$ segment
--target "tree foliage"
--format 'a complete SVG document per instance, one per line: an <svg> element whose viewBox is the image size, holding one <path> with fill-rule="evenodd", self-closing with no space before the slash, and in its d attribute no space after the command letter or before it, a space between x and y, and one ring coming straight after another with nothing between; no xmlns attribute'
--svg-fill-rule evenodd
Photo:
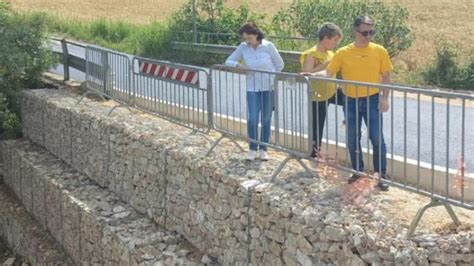
<svg viewBox="0 0 474 266"><path fill-rule="evenodd" d="M374 41L384 46L392 57L409 48L412 42L412 38L410 30L406 24L409 14L408 10L398 5L388 6L379 1L373 1L363 0L359 1L337 0L307 0L305 1L294 1L292 5L286 10L280 10L273 18L272 29L277 35L316 37L318 26L325 22L332 22L340 26L343 31L344 37L341 44L344 45L352 41L352 24L354 19L360 15L367 15L375 19L376 23Z"/></svg>
<svg viewBox="0 0 474 266"><path fill-rule="evenodd" d="M33 88L38 86L40 75L46 70L52 66L52 59L50 49L46 46L47 40L45 30L45 24L42 16L24 16L14 13L11 9L10 5L2 1L0 4L0 104L0 133L6 134L8 133L17 134L19 131L19 116L20 110L18 96L20 90L27 88Z"/></svg>

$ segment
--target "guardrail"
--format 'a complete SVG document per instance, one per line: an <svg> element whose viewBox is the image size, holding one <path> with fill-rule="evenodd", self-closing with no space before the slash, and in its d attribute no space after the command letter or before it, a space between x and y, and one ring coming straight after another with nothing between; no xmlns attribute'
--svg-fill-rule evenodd
<svg viewBox="0 0 474 266"><path fill-rule="evenodd" d="M410 226L408 237L412 234L426 209L441 205L445 207L455 223L460 223L450 205L459 206L470 210L474 210L474 177L465 172L464 162L473 159L466 155L467 135L473 133L467 126L474 116L466 106L474 106L474 95L446 92L425 90L414 88L311 77L309 84L307 78L293 74L240 70L218 65L211 67L211 75L202 68L136 57L129 71L133 81L130 90L126 91L130 97L120 98L124 103L164 117L176 123L206 134L212 128L220 132L225 136L234 137L256 142L289 153L288 158L282 163L273 176L272 181L289 159L296 159L307 169L300 159L308 157L311 151L311 141L313 132L319 132L319 128L312 128L311 91L314 82L325 84L331 83L342 89L347 89L351 86L358 86L360 93L372 89L386 89L392 92L390 99L391 108L388 114L381 114L377 108L371 115L372 108L378 103L356 98L344 98L345 110L343 114L338 108L326 119L325 130L326 141L320 147L327 154L335 156L334 166L349 172L376 178L376 174L371 174L371 170L397 179L379 179L383 182L403 189L429 197L432 201L420 210ZM273 122L273 138L267 143L263 143L256 139L250 139L245 129L247 109L242 93L237 98L233 94L242 92L249 74L265 76L269 83L273 84L275 107L275 114ZM389 123L384 124L389 127L376 126L373 136L357 130L349 134L348 130L360 127L363 120L361 113L366 113L365 122L371 128L371 118L390 115ZM458 172L451 168L450 145L455 135L460 147L459 153L461 166ZM384 145L376 145L376 150L370 149L369 143L383 143L383 134L388 133L387 157L383 155ZM430 147L431 163L427 164L420 159L424 147ZM72 60L79 64L83 62L68 54L63 59L66 74ZM99 73L108 73L109 69L98 61L91 64ZM412 160L408 155L408 145L416 148L416 160ZM345 153L345 161L351 161L357 166L351 167L338 163ZM459 119L460 128L452 130L451 119ZM97 79L107 88L106 78L100 79L101 74L90 74ZM346 127L340 128L337 122L339 118L346 117ZM372 169L362 166L364 156L367 164L371 159L374 165ZM414 121L407 118L409 108L417 111L410 111L417 116ZM443 153L444 168L440 167L436 160ZM82 59L84 63L76 68L86 70L87 60ZM443 109L435 108L435 102L444 102ZM237 104L222 103L223 99L233 101L238 99ZM356 144L359 139L365 140L365 148ZM354 135L355 144L348 140L348 135ZM67 52L67 41L63 40L63 51ZM392 160L384 167L382 161L388 158ZM197 76L187 76L191 72L202 72ZM335 131L335 140L331 140L330 131ZM402 153L397 153L394 147L402 147ZM191 102L196 96L203 101ZM417 141L409 144L409 136ZM157 105L166 105L166 109L160 109ZM112 90L121 90L112 84ZM350 143L350 148L346 147L343 142ZM416 173L415 178L407 172ZM234 122L231 127L225 123ZM115 53L104 49L106 53ZM171 67L179 71L170 71ZM377 93L373 99L379 99ZM435 148L443 145L441 150ZM187 70L186 78L182 77ZM342 135L346 139L338 139ZM228 93L233 93L230 99ZM442 120L435 120L441 116ZM438 140L434 137L438 133Z"/></svg>
<svg viewBox="0 0 474 266"><path fill-rule="evenodd" d="M230 55L236 48L237 46L221 44L216 44L221 42L232 43L239 43L241 40L241 36L235 33L225 33L190 31L179 31L175 33L175 37L172 42L172 49L180 51L193 51L224 55ZM280 43L290 43L294 45L297 42L308 48L312 46L317 42L317 38L307 37L274 36L270 35L266 35L265 38L274 42L278 45ZM299 52L280 50L279 52L283 59L287 63L294 63L299 64L299 58L302 53Z"/></svg>
<svg viewBox="0 0 474 266"><path fill-rule="evenodd" d="M211 107L212 95L209 86L209 75L207 70L203 68L171 63L164 61L135 57L133 60L133 102L133 106L139 109L156 114L163 118L185 127L192 129L195 132L205 133L209 132L212 122L212 111Z"/></svg>
<svg viewBox="0 0 474 266"><path fill-rule="evenodd" d="M193 43L179 42L174 41L176 42L172 42L172 49L186 51L204 52L209 53L226 55L230 55L236 48L235 46L212 44ZM290 51L279 51L279 53L285 62L294 63L299 63L299 58L302 53Z"/></svg>
<svg viewBox="0 0 474 266"><path fill-rule="evenodd" d="M464 169L466 138L466 103L474 107L474 95L426 90L399 86L367 83L321 78L310 77L313 87L326 90L331 86L344 90L354 90L362 96L343 97L344 115L346 119L345 134L340 134L337 123L330 123L326 118L325 129L325 136L336 137L335 147L330 147L328 143L322 146L323 153L335 157L327 162L337 162L332 165L340 169L360 175L367 175L373 178L384 175L387 179L381 178L380 182L388 184L431 198L431 202L421 209L413 221L407 235L412 235L422 216L427 209L440 205L445 207L456 225L460 223L450 205L460 206L467 209L474 210L474 199L471 195L474 190L469 188L469 183L473 183L473 177L468 177ZM450 145L456 139L459 148L459 158L461 165L458 174L451 170ZM338 152L339 142L338 134L344 135L344 142L348 143L345 161L352 161L349 167L339 164ZM379 108L382 90L389 90L391 96L388 100L390 107L390 112L383 114ZM409 176L406 171L410 166L408 162L408 147L416 150L415 176ZM430 154L431 164L428 169L422 166L421 154ZM436 169L436 157L441 157L445 167L442 173ZM395 166L394 156L397 152L404 158L401 163ZM389 179L397 168L402 172L398 180ZM331 117L337 117L340 110L334 108ZM363 120L368 130L364 133L360 130L362 125ZM435 109L435 100L442 106L444 110ZM460 122L457 127L450 123L455 119ZM328 106L329 100L319 102ZM387 158L391 157L391 165L387 164ZM389 121L383 126L384 118ZM369 167L369 162L373 162L373 167ZM413 110L409 117L408 110ZM451 103L457 101L456 107ZM318 127L314 132L320 132ZM443 146L437 149L436 145ZM423 103L422 98L427 98ZM368 97L362 95L373 95Z"/></svg>
<svg viewBox="0 0 474 266"><path fill-rule="evenodd" d="M61 56L61 62L64 67L64 81L70 80L70 76L69 69L70 67L74 68L85 73L86 71L86 62L85 58L79 57L69 53L68 45L80 47L85 49L87 45L82 43L64 39L54 37L49 39L53 40L51 41L56 41L61 43L62 52L52 51L52 53Z"/></svg>
<svg viewBox="0 0 474 266"><path fill-rule="evenodd" d="M222 65L215 65L210 68L213 94L213 129L230 138L235 137L245 140L261 148L268 147L285 152L289 155L280 165L273 174L271 180L273 181L289 160L295 159L306 171L311 172L307 166L300 159L310 157L312 146L310 141L312 132L310 105L310 88L307 78L300 75L288 73L279 73L246 69L238 69ZM208 151L208 155L222 139L221 136ZM254 99L251 95L257 91L262 98ZM267 95L268 99L263 99L263 92ZM265 138L270 139L265 142Z"/></svg>

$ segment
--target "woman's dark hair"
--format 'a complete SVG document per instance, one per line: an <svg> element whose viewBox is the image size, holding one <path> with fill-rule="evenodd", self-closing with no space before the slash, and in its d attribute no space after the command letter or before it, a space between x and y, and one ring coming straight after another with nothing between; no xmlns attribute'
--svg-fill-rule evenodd
<svg viewBox="0 0 474 266"><path fill-rule="evenodd" d="M257 40L260 41L264 38L264 34L263 33L254 22L248 22L244 24L243 24L239 30L239 35L243 35L243 33L255 35L257 35Z"/></svg>

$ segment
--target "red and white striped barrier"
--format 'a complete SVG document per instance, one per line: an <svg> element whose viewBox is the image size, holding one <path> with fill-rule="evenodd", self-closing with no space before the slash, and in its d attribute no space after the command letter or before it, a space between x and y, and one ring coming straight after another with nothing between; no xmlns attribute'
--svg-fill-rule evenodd
<svg viewBox="0 0 474 266"><path fill-rule="evenodd" d="M199 73L196 71L177 68L172 67L164 65L161 65L154 63L139 61L139 72L171 80L185 83L190 84L197 85L199 81Z"/></svg>

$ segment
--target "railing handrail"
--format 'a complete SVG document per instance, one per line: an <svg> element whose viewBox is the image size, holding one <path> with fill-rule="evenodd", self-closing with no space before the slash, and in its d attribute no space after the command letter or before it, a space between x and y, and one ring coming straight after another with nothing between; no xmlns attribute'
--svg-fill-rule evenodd
<svg viewBox="0 0 474 266"><path fill-rule="evenodd" d="M49 39L51 40L60 42L63 41L68 42L66 43L70 44L84 48L88 45L88 44L64 38L56 37L50 37Z"/></svg>
<svg viewBox="0 0 474 266"><path fill-rule="evenodd" d="M236 46L213 44L191 43L173 41L172 43L173 49L178 50L182 49L186 50L187 49L191 50L200 49L211 53L229 55L236 49ZM279 51L279 53L282 57L284 61L294 63L299 63L299 59L301 55L301 52L287 51Z"/></svg>
<svg viewBox="0 0 474 266"><path fill-rule="evenodd" d="M284 39L293 40L312 41L317 41L318 39L319 38L313 37L306 37L286 36L281 36L269 35L265 35L266 38L273 39ZM239 37L240 39L240 35L235 33L226 33L212 32L198 31L197 34L203 34L221 36L232 36ZM177 33L187 33L194 34L193 31L177 31Z"/></svg>
<svg viewBox="0 0 474 266"><path fill-rule="evenodd" d="M366 87L375 87L383 89L395 90L399 90L403 92L412 93L418 93L422 94L436 97L455 98L459 98L469 100L474 100L474 95L466 92L457 92L437 91L429 89L425 89L405 86L393 84L385 84L364 82L347 80L338 79L316 76L307 76L311 80L317 80L331 82L336 82L342 84L352 85Z"/></svg>

